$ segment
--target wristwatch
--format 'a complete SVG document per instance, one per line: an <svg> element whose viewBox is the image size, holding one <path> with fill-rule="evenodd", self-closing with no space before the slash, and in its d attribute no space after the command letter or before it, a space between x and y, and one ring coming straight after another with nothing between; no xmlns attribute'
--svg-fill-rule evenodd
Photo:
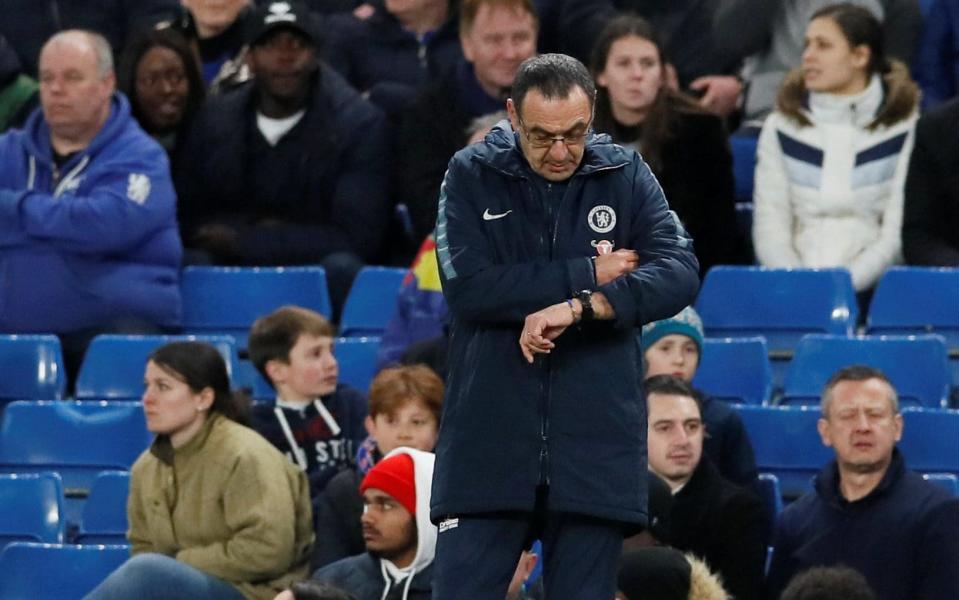
<svg viewBox="0 0 959 600"><path fill-rule="evenodd" d="M573 294L573 297L577 299L581 302L582 309L581 320L584 321L588 321L593 319L595 315L591 302L592 291L588 290L581 290Z"/></svg>

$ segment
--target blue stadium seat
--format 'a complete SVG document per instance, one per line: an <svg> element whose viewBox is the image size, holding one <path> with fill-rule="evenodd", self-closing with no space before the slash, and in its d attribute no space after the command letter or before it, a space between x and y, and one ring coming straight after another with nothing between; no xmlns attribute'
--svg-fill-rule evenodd
<svg viewBox="0 0 959 600"><path fill-rule="evenodd" d="M342 317L340 321L340 335L346 337L381 335L396 310L396 301L403 279L407 273L407 269L382 267L364 267L354 280L344 305Z"/></svg>
<svg viewBox="0 0 959 600"><path fill-rule="evenodd" d="M959 476L959 452L956 445L959 440L959 412L951 410L947 411L934 409L908 408L903 410L904 428L902 438L899 444L907 465L912 470L925 473L947 473Z"/></svg>
<svg viewBox="0 0 959 600"><path fill-rule="evenodd" d="M66 377L60 341L55 335L0 335L0 402L41 399L52 400L62 399L65 395Z"/></svg>
<svg viewBox="0 0 959 600"><path fill-rule="evenodd" d="M54 543L63 542L65 533L65 522L63 515L64 495L62 481L58 474L50 472L24 474L8 474L0 475L0 548L11 542L18 541L32 541Z"/></svg>
<svg viewBox="0 0 959 600"><path fill-rule="evenodd" d="M816 428L820 413L817 407L777 407L736 405L736 409L743 421L753 446L759 471L775 474L779 481L783 498L793 499L811 489L812 477L834 456L833 451L822 444Z"/></svg>
<svg viewBox="0 0 959 600"><path fill-rule="evenodd" d="M82 546L17 542L9 545L0 556L0 598L7 600L78 600L86 595L129 558L129 546Z"/></svg>
<svg viewBox="0 0 959 600"><path fill-rule="evenodd" d="M89 496L84 505L77 542L84 544L127 544L126 532L128 526L127 515L127 502L129 491L129 473L124 471L106 471L100 473L93 482Z"/></svg>
<svg viewBox="0 0 959 600"><path fill-rule="evenodd" d="M0 472L18 472L56 471L62 476L67 500L65 508L68 523L79 523L82 505L97 474L105 470L127 470L153 440L147 429L140 404L133 402L88 402L16 401L7 406L0 429Z"/></svg>
<svg viewBox="0 0 959 600"><path fill-rule="evenodd" d="M938 335L909 336L869 336L850 338L838 336L808 335L800 342L786 376L781 404L817 404L822 390L829 378L841 368L855 364L865 364L882 370L895 386L902 406L945 407L948 401L950 378L945 340Z"/></svg>
<svg viewBox="0 0 959 600"><path fill-rule="evenodd" d="M729 140L733 161L733 170L735 185L735 197L738 202L751 202L753 197L754 177L756 161L758 138L753 136L737 135L731 135Z"/></svg>
<svg viewBox="0 0 959 600"><path fill-rule="evenodd" d="M329 318L332 313L325 273L321 267L206 267L192 266L184 269L182 274L183 326L185 332L195 334L223 334L233 336L242 350L246 347L249 329L254 321L282 306L290 304L312 309Z"/></svg>
<svg viewBox="0 0 959 600"><path fill-rule="evenodd" d="M703 351L693 382L695 387L714 398L728 402L759 405L768 402L771 393L772 381L765 338L737 338L705 339Z"/></svg>
<svg viewBox="0 0 959 600"><path fill-rule="evenodd" d="M766 541L771 542L776 525L783 509L782 493L778 477L771 473L760 473L758 477L758 491L766 513L767 519L767 525L765 537Z"/></svg>
<svg viewBox="0 0 959 600"><path fill-rule="evenodd" d="M766 337L771 356L790 353L804 334L823 333L839 335L853 335L858 314L856 298L850 275L845 269L770 269L759 267L720 266L711 269L704 279L695 307L702 318L706 335L710 337L751 337L759 335Z"/></svg>
<svg viewBox="0 0 959 600"><path fill-rule="evenodd" d="M232 337L223 335L179 336L153 335L138 336L130 335L100 335L93 339L86 351L77 377L75 396L78 400L93 399L116 400L138 400L142 397L145 365L149 354L159 346L174 341L197 341L209 343L217 348L226 361L228 373L233 374L238 360L235 342Z"/></svg>
<svg viewBox="0 0 959 600"><path fill-rule="evenodd" d="M334 351L339 365L339 381L348 384L366 394L375 372L377 352L381 341L380 337L361 337L357 338L336 338Z"/></svg>
<svg viewBox="0 0 959 600"><path fill-rule="evenodd" d="M949 492L954 496L959 496L959 479L955 474L935 473L923 474L924 479L941 487Z"/></svg>

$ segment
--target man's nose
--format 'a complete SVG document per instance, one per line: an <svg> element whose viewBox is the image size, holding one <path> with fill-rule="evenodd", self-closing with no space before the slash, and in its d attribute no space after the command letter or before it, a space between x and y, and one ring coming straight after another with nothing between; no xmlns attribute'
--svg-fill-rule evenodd
<svg viewBox="0 0 959 600"><path fill-rule="evenodd" d="M562 161L566 159L568 155L568 149L564 140L554 139L549 149L549 157L556 161Z"/></svg>

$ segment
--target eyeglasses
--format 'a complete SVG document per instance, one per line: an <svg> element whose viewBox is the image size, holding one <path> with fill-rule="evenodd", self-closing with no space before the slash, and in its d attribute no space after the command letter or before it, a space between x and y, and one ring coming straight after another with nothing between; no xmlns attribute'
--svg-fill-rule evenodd
<svg viewBox="0 0 959 600"><path fill-rule="evenodd" d="M550 149L557 142L563 143L567 148L579 146L583 144L589 132L591 121L583 128L581 132L573 133L568 133L562 136L554 136L540 132L536 132L530 133L520 117L519 122L525 136L530 146L537 149Z"/></svg>

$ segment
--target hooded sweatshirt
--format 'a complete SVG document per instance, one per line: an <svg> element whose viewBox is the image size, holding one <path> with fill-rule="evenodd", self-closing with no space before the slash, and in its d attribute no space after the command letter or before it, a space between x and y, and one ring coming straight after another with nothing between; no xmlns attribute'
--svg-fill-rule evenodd
<svg viewBox="0 0 959 600"><path fill-rule="evenodd" d="M367 553L343 559L314 572L313 579L333 584L355 595L358 600L429 600L431 596L432 564L435 553L437 529L429 519L429 511L434 460L434 454L410 448L401 447L393 450L385 458L401 454L408 454L414 462L414 480L416 492L416 508L415 521L418 535L416 555L410 565L404 569L399 569L388 560L379 558Z"/></svg>

